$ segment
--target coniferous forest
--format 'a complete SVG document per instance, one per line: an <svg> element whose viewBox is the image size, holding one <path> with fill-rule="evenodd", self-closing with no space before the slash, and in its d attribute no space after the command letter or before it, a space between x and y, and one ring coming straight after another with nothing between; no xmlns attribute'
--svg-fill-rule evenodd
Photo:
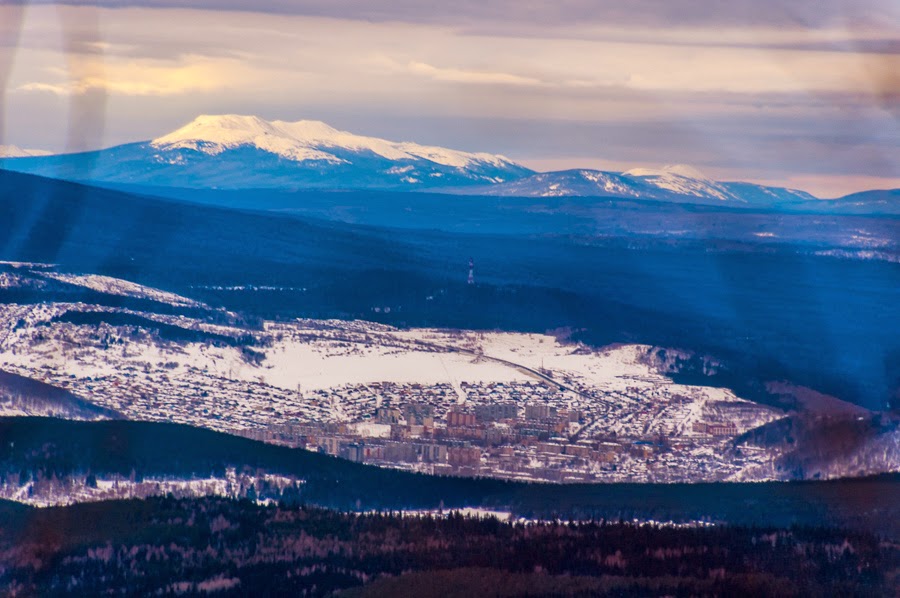
<svg viewBox="0 0 900 598"><path fill-rule="evenodd" d="M303 506L269 505L215 498L183 499L164 497L144 500L115 501L36 510L9 503L0 503L0 585L12 596L101 595L243 595L250 591L258 596L394 595L439 596L512 595L602 596L639 595L696 596L894 596L900 576L900 546L869 533L820 528L759 528L732 526L677 527L611 522L502 522L494 517L474 518L455 512L426 515L389 513L349 514Z"/></svg>

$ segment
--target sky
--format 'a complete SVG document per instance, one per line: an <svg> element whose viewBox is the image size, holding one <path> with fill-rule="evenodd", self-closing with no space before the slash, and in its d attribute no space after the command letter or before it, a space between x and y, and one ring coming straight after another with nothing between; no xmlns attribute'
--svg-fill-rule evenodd
<svg viewBox="0 0 900 598"><path fill-rule="evenodd" d="M0 143L56 151L91 149L158 137L203 114L238 113L283 120L314 119L357 133L468 150L500 153L537 170L584 168L617 170L685 162L720 180L745 180L800 188L825 198L870 188L900 188L900 2L887 0L561 0L542 2L525 0L106 0L65 4L0 0Z"/></svg>

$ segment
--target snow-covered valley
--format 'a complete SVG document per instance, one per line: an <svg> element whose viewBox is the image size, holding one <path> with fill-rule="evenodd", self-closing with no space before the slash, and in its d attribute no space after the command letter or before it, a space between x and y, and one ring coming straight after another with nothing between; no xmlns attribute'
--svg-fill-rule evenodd
<svg viewBox="0 0 900 598"><path fill-rule="evenodd" d="M0 369L87 401L104 412L85 415L59 408L43 410L7 392L0 406L3 415L59 415L76 419L119 416L134 420L182 423L273 443L322 451L352 460L429 473L490 476L524 480L670 482L790 479L799 475L783 462L798 447L761 442L757 431L791 418L789 412L742 399L728 389L676 383L669 372L671 361L690 354L633 344L595 348L567 340L566 335L431 329L402 329L366 321L312 320L266 321L257 329L208 321L202 318L75 303L44 303L0 305ZM838 460L824 461L801 477L836 477L900 469L899 433L887 430ZM34 286L38 280L62 280L177 306L197 305L189 299L121 281L33 271L27 265L16 268L5 284ZM815 403L804 408L814 414Z"/></svg>

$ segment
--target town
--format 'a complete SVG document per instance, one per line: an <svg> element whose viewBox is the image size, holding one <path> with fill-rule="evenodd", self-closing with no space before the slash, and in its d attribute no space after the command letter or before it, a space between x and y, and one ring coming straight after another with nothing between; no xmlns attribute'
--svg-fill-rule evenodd
<svg viewBox="0 0 900 598"><path fill-rule="evenodd" d="M776 410L739 399L726 390L675 384L639 360L646 348L628 345L597 354L579 346L569 347L548 336L450 331L405 331L367 322L307 321L268 323L248 358L242 348L165 340L152 327L153 322L235 335L247 332L149 313L147 327L73 324L61 321L63 314L95 309L84 305L47 304L3 307L3 368L71 391L130 419L185 423L278 444L321 451L355 461L437 474L564 482L585 481L685 481L730 479L774 457L748 446L732 447L735 436L781 416ZM539 353L547 366L531 367Z"/></svg>
<svg viewBox="0 0 900 598"><path fill-rule="evenodd" d="M288 446L323 452L350 460L435 474L560 482L595 481L643 481L680 482L760 478L777 455L751 445L734 443L741 434L784 416L782 411L739 398L727 389L677 384L660 367L679 353L635 344L593 348L568 339L568 331L534 334L462 330L402 329L366 321L312 320L268 321L254 328L204 318L79 303L45 302L0 305L0 368L66 390L128 419L183 423ZM105 291L164 300L176 305L194 305L189 300L113 279L67 277L66 282L100 286ZM13 274L2 280L6 286L49 284L62 277Z"/></svg>

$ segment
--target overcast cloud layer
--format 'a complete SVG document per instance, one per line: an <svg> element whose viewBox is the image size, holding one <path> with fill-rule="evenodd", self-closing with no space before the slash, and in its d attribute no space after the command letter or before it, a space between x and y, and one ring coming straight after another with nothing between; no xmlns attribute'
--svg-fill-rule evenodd
<svg viewBox="0 0 900 598"><path fill-rule="evenodd" d="M558 0L552 2L533 0L458 0L451 2L432 0L115 0L86 1L73 0L64 4L76 6L174 8L183 8L219 11L243 11L276 14L332 17L337 19L409 22L456 25L496 25L519 24L548 26L557 25L569 26L597 23L631 26L675 27L682 26L771 26L787 29L798 27L817 28L868 26L897 26L900 11L894 3L882 0L681 0ZM55 4L53 2L38 0L3 4Z"/></svg>
<svg viewBox="0 0 900 598"><path fill-rule="evenodd" d="M197 0L190 2L101 2L86 6L0 4L0 82L6 127L0 129L0 142L53 150L89 148L157 137L202 113L253 113L267 118L320 120L361 133L505 154L536 168L588 167L609 169L687 161L714 176L795 185L826 197L864 188L900 186L900 3L884 1L731 1L647 0L625 3L587 1L541 2L498 0L456 3L385 0L277 1Z"/></svg>

